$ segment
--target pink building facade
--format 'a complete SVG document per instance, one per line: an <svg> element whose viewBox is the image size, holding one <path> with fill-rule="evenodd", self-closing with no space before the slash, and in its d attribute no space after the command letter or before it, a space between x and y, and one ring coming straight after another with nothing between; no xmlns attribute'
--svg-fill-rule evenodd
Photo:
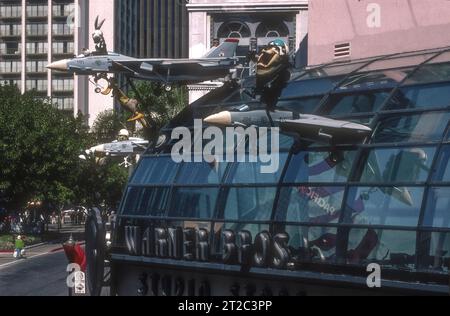
<svg viewBox="0 0 450 316"><path fill-rule="evenodd" d="M309 65L315 65L351 59L357 59L388 54L450 46L450 1L445 0L309 0L309 30L308 61Z"/></svg>
<svg viewBox="0 0 450 316"><path fill-rule="evenodd" d="M94 31L94 22L97 16L106 20L102 28L109 51L115 51L114 38L116 28L115 23L115 9L114 0L75 0L76 9L80 11L75 14L75 54L81 53L83 48L87 48L94 50L94 43L92 42L91 35ZM99 114L104 111L114 109L114 99L103 96L95 93L93 87L89 82L87 76L75 76L74 89L74 115L80 112L88 117L89 126L92 126Z"/></svg>

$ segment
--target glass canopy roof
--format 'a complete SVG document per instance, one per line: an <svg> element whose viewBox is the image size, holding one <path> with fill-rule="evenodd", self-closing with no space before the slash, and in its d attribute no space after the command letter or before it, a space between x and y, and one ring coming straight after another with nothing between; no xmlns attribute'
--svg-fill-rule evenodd
<svg viewBox="0 0 450 316"><path fill-rule="evenodd" d="M340 146L336 148L312 146L301 151L290 148L294 142L285 142L281 154L279 172L268 176L259 173L258 163L174 163L166 152L149 152L142 160L130 182L122 206L120 217L126 219L164 221L169 227L173 223L186 223L210 228L215 243L220 244L222 229L247 230L254 236L260 231L287 232L290 237L288 245L297 262L330 265L356 265L361 267L372 261L399 272L422 272L444 275L449 273L450 257L450 49L437 50L393 55L368 60L319 66L293 74L278 103L278 107L305 113L311 113L349 120L369 125L373 128L373 134L365 143L355 146ZM239 100L239 88L234 92L218 90L186 109L184 113L170 124L168 131L175 126L191 126L193 118L201 118L224 109L232 109L248 102Z"/></svg>

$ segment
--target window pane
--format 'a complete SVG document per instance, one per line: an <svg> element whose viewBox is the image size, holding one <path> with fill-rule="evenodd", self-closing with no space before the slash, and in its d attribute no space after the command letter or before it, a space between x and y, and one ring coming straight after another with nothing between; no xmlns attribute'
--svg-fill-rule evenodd
<svg viewBox="0 0 450 316"><path fill-rule="evenodd" d="M450 187L443 187L439 188L431 188L429 192L423 226L429 227L442 228L450 228Z"/></svg>
<svg viewBox="0 0 450 316"><path fill-rule="evenodd" d="M327 103L325 110L325 114L333 115L352 114L371 112L377 112L381 107L384 103L390 94L390 91L367 91L362 93L348 94L336 94L332 95Z"/></svg>
<svg viewBox="0 0 450 316"><path fill-rule="evenodd" d="M175 177L178 165L169 157L162 157L160 158L144 158L140 164L131 181L131 183L136 184L169 184L173 182Z"/></svg>
<svg viewBox="0 0 450 316"><path fill-rule="evenodd" d="M290 83L282 92L281 99L286 98L299 97L316 96L320 96L330 92L330 91L334 89L337 84L345 77L343 75L338 77L329 77L310 80L306 80L294 81Z"/></svg>
<svg viewBox="0 0 450 316"><path fill-rule="evenodd" d="M297 113L310 114L314 113L323 97L324 96L317 96L319 97L299 98L287 100L281 100L277 103L277 107Z"/></svg>
<svg viewBox="0 0 450 316"><path fill-rule="evenodd" d="M198 162L200 163L193 162L191 163L183 163L180 168L176 183L181 184L219 184L221 181L225 172L227 165L226 163L216 162L217 163Z"/></svg>
<svg viewBox="0 0 450 316"><path fill-rule="evenodd" d="M450 63L441 63L439 64L432 64L424 66L416 72L409 78L406 80L405 85L431 82L448 81L450 80Z"/></svg>
<svg viewBox="0 0 450 316"><path fill-rule="evenodd" d="M219 188L177 188L172 198L171 208L169 211L169 217L192 218L209 219L213 216L219 191Z"/></svg>
<svg viewBox="0 0 450 316"><path fill-rule="evenodd" d="M423 182L427 180L435 155L436 149L432 147L424 148L410 148L404 149L400 148L392 149L378 149L370 151L369 157L362 174L361 182Z"/></svg>
<svg viewBox="0 0 450 316"><path fill-rule="evenodd" d="M327 183L346 182L350 174L352 166L354 162L356 154L354 151L338 151L333 154L326 152L303 152L297 155L293 156L287 171L284 181L286 183Z"/></svg>
<svg viewBox="0 0 450 316"><path fill-rule="evenodd" d="M214 233L216 238L214 240L214 248L218 254L222 254L223 250L223 241L224 243L223 234L224 230L230 230L234 232L235 236L238 236L238 233L245 231L250 233L252 242L253 242L256 236L260 233L265 231L269 232L270 228L268 224L262 224L238 223L232 223L229 222L225 223L216 223L214 229Z"/></svg>
<svg viewBox="0 0 450 316"><path fill-rule="evenodd" d="M397 115L384 118L379 123L372 140L373 143L421 142L440 141L448 125L450 117L448 113L426 113L428 114L416 115L405 115L401 116Z"/></svg>
<svg viewBox="0 0 450 316"><path fill-rule="evenodd" d="M248 220L263 221L270 220L277 188L230 188L225 206L224 218L227 220Z"/></svg>
<svg viewBox="0 0 450 316"><path fill-rule="evenodd" d="M430 108L437 107L446 107L450 105L450 84L446 83L434 84L422 86L405 87L397 91L395 95L390 99L385 109L386 110L409 109L422 108L426 107Z"/></svg>
<svg viewBox="0 0 450 316"><path fill-rule="evenodd" d="M354 188L350 189L349 195L345 212L345 222L351 224L396 226L417 227L424 193L424 189L416 187L363 187L359 188Z"/></svg>
<svg viewBox="0 0 450 316"><path fill-rule="evenodd" d="M394 69L372 72L362 73L358 73L354 74L349 77L342 83L337 91L341 92L351 90L357 90L373 88L379 89L386 88L393 88L399 85L407 76L414 68L404 68L402 69Z"/></svg>
<svg viewBox="0 0 450 316"><path fill-rule="evenodd" d="M425 255L420 258L420 262L421 268L428 270L427 272L444 273L448 275L449 271L450 263L450 233L437 233L426 233L422 234L421 239L421 246L424 246L427 250Z"/></svg>
<svg viewBox="0 0 450 316"><path fill-rule="evenodd" d="M450 182L450 147L449 145L441 147L443 148L440 154L439 159L436 165L436 168L434 172L433 180L439 182Z"/></svg>
<svg viewBox="0 0 450 316"><path fill-rule="evenodd" d="M167 204L169 198L170 188L150 188L134 187L130 187L127 191L124 204L122 208L123 209L122 213L125 215L144 216L145 215L159 216L163 216L166 208Z"/></svg>
<svg viewBox="0 0 450 316"><path fill-rule="evenodd" d="M305 263L315 262L320 263L335 262L336 254L337 228L313 227L292 226L288 226L280 232L286 232L290 238L288 244L294 262Z"/></svg>
<svg viewBox="0 0 450 316"><path fill-rule="evenodd" d="M341 214L341 210L345 187L290 187L288 188L282 188L280 193L279 202L277 207L276 220L283 221L303 223L314 223L318 224L335 223L339 221Z"/></svg>
<svg viewBox="0 0 450 316"><path fill-rule="evenodd" d="M364 229L352 229L349 235L349 241L347 255L347 262L351 264L366 265L371 262L379 262L383 267L398 268L406 269L404 268L414 269L415 265L416 241L416 232Z"/></svg>
<svg viewBox="0 0 450 316"><path fill-rule="evenodd" d="M247 184L264 183L277 184L280 180L282 172L288 157L288 153L274 153L273 157L272 165L275 168L278 164L278 168L273 172L269 172L265 173L263 166L268 166L269 164L259 162L247 162L237 163L233 165L232 170L229 178L227 182L235 184ZM245 161L249 161L249 157L247 156ZM261 157L254 157L252 159L257 159Z"/></svg>

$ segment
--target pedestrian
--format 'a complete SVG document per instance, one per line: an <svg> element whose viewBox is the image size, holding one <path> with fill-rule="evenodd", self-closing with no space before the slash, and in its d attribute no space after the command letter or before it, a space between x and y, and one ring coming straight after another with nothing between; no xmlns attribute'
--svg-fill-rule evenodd
<svg viewBox="0 0 450 316"><path fill-rule="evenodd" d="M19 235L16 240L15 243L15 250L14 257L18 259L22 258L24 249L25 248L25 244L23 239L21 235Z"/></svg>

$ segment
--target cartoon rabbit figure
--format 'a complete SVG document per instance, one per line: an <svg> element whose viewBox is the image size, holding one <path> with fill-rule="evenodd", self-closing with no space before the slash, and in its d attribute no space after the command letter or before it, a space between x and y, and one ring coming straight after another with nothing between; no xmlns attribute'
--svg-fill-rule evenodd
<svg viewBox="0 0 450 316"><path fill-rule="evenodd" d="M106 55L108 54L107 49L106 41L105 41L103 33L101 29L106 19L102 20L99 24L99 17L98 15L95 21L95 30L93 34L92 35L93 40L95 44L95 48L96 50L95 54L100 55Z"/></svg>

